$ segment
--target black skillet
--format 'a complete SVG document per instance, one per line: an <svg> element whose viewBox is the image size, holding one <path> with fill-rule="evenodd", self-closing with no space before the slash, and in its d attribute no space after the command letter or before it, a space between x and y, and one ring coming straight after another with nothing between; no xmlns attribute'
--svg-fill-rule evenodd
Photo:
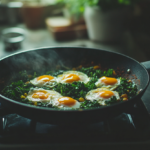
<svg viewBox="0 0 150 150"><path fill-rule="evenodd" d="M134 105L134 103L140 99L144 93L149 83L149 75L147 71L148 69L149 71L150 62L146 62L142 64L131 58L127 56L118 53L102 50L90 48L72 47L52 47L48 48L41 48L18 53L8 56L0 60L0 77L1 81L5 81L6 83L9 79L8 76L12 76L17 72L21 70L28 70L32 72L36 71L39 72L43 72L48 69L49 70L55 69L59 65L63 69L67 67L75 67L79 65L84 61L85 64L91 63L92 61L96 64L100 63L102 67L117 69L118 67L125 71L125 74L128 69L132 70L128 78L134 77L136 76L138 80L136 81L138 88L141 92L138 95L127 101L114 104L110 106L105 106L97 109L77 110L57 110L49 108L42 107L38 107L22 103L8 98L0 94L0 101L2 104L2 108L0 111L1 115L9 112L12 113L14 112L22 116L41 122L55 124L64 124L87 123L92 123L100 121L127 111L130 107ZM4 86L3 82L2 82L0 87L2 90ZM143 65L147 66L147 70L145 68Z"/></svg>

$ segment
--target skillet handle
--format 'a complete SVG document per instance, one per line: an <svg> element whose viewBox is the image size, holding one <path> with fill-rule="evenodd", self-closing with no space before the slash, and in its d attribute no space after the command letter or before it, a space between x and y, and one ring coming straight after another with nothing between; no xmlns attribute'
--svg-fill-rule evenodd
<svg viewBox="0 0 150 150"><path fill-rule="evenodd" d="M150 75L150 61L147 61L145 62L140 63L146 68Z"/></svg>

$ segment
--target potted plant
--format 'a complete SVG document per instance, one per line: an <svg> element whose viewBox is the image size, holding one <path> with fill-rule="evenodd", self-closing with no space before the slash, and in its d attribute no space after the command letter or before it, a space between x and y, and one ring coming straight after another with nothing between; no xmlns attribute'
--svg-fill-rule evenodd
<svg viewBox="0 0 150 150"><path fill-rule="evenodd" d="M125 29L125 24L127 20L131 14L131 11L133 7L139 0L57 0L61 3L65 4L66 7L70 9L71 14L77 18L83 14L84 12L84 18L87 26L89 37L90 39L95 41L110 42L117 41L121 38L123 33Z"/></svg>
<svg viewBox="0 0 150 150"><path fill-rule="evenodd" d="M63 13L65 17L69 18L72 22L72 23L76 24L78 22L83 21L83 13L85 9L85 1L87 0L56 0L57 4L61 5L63 9Z"/></svg>

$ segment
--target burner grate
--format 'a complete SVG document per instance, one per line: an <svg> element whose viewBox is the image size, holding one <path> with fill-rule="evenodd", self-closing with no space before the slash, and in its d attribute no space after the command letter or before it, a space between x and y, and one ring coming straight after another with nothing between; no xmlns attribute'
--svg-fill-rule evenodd
<svg viewBox="0 0 150 150"><path fill-rule="evenodd" d="M85 125L60 125L56 125L46 124L34 121L27 118L22 117L16 114L11 114L4 116L6 117L1 117L0 143L57 143L76 142L80 142L85 143L92 142L109 142L116 141L114 142L123 141L138 141L145 140L149 138L150 130L150 117L141 99L129 112L131 113L123 113L116 117L98 123Z"/></svg>

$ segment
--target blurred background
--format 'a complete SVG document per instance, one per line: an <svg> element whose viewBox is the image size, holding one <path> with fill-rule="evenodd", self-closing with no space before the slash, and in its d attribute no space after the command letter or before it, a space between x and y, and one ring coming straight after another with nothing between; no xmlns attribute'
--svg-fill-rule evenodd
<svg viewBox="0 0 150 150"><path fill-rule="evenodd" d="M77 46L95 48L107 50L114 51L125 54L141 62L146 61L150 59L150 0L0 0L0 58L13 53L20 51L42 47L55 46Z"/></svg>

